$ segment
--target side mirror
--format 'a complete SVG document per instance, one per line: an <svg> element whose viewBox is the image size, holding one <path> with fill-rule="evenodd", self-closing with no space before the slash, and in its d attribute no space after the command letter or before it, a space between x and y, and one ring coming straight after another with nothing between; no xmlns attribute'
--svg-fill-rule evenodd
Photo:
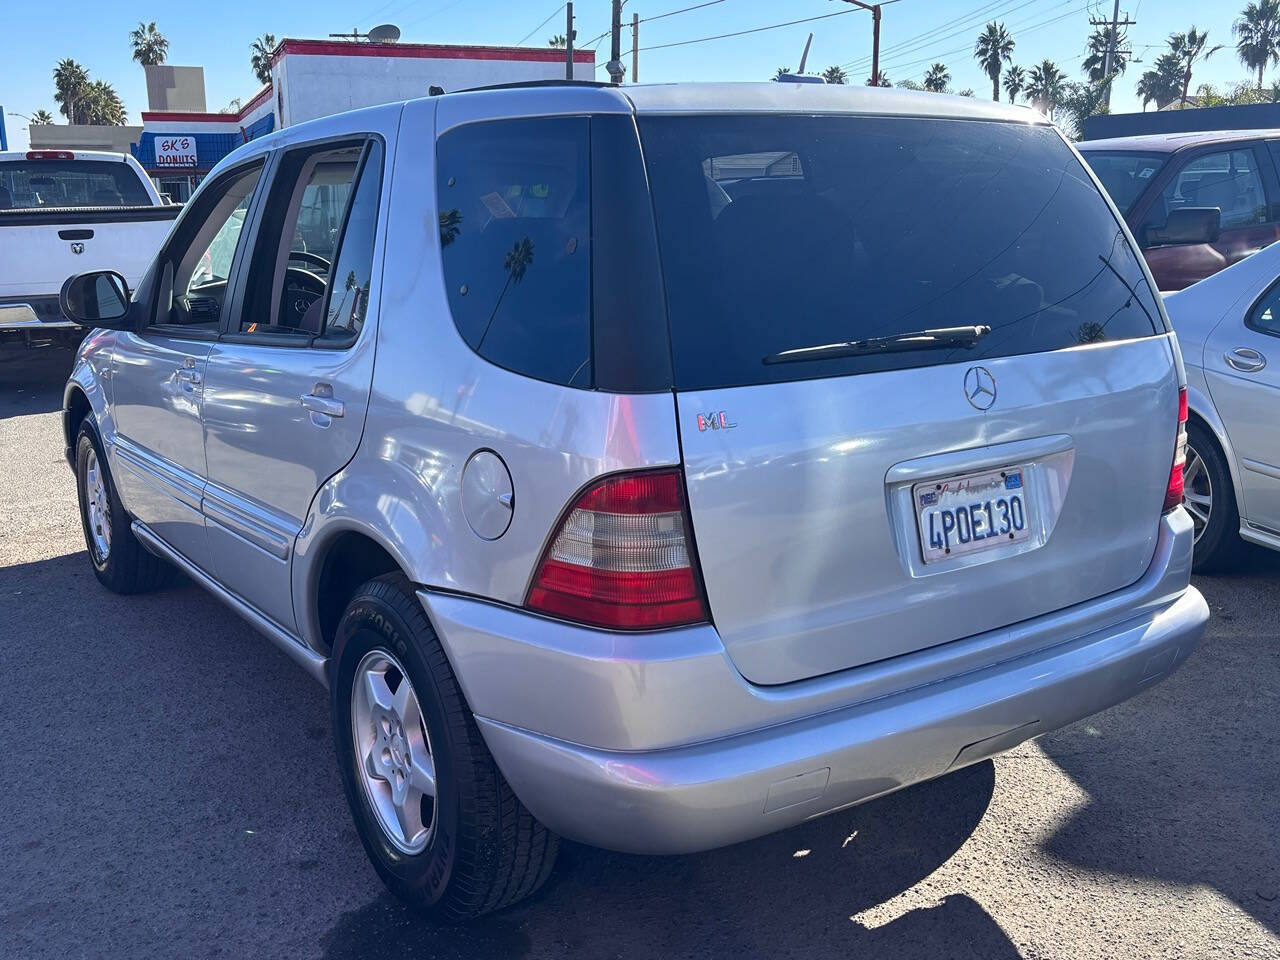
<svg viewBox="0 0 1280 960"><path fill-rule="evenodd" d="M123 328L129 312L129 292L125 278L115 271L96 271L72 276L62 286L59 298L62 313L69 319L80 325L88 327Z"/></svg>
<svg viewBox="0 0 1280 960"><path fill-rule="evenodd" d="M1148 227L1146 231L1147 246L1202 244L1213 243L1219 239L1221 216L1220 207L1180 207L1170 211L1165 225L1161 227Z"/></svg>

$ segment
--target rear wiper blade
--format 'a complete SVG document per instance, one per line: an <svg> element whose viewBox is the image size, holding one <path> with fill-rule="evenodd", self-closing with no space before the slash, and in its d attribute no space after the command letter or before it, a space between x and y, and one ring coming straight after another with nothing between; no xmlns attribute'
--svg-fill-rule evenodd
<svg viewBox="0 0 1280 960"><path fill-rule="evenodd" d="M789 349L764 357L763 363L770 364L845 357L879 353L890 353L951 347L971 347L992 331L988 325L976 325L927 329L881 337Z"/></svg>

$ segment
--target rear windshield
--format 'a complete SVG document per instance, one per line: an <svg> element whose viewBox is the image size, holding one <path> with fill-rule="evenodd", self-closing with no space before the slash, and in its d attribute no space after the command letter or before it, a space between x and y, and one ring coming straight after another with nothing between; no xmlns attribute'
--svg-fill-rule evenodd
<svg viewBox="0 0 1280 960"><path fill-rule="evenodd" d="M1084 158L1102 183L1119 209L1127 215L1151 183L1165 162L1167 155L1155 153L1113 152L1095 152L1081 151Z"/></svg>
<svg viewBox="0 0 1280 960"><path fill-rule="evenodd" d="M151 201L136 172L124 162L80 160L37 160L0 163L0 209L32 209L46 207L104 207L150 205Z"/></svg>
<svg viewBox="0 0 1280 960"><path fill-rule="evenodd" d="M1052 127L986 121L777 115L764 117L640 117L639 124L653 197L668 304L676 387L694 389L801 379L1038 352L1106 340L1149 336L1160 330L1159 312L1136 254L1084 168ZM784 351L967 324L993 328L978 344L765 364L764 358Z"/></svg>

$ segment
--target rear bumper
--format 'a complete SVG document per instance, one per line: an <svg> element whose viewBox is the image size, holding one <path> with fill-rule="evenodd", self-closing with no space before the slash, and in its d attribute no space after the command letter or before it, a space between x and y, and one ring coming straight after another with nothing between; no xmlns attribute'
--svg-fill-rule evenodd
<svg viewBox="0 0 1280 960"><path fill-rule="evenodd" d="M0 300L0 331L35 331L61 329L74 329L77 325L62 314L57 295L52 297L32 297L20 300Z"/></svg>
<svg viewBox="0 0 1280 960"><path fill-rule="evenodd" d="M524 804L551 829L584 843L637 853L685 853L750 839L968 765L1127 699L1170 674L1199 643L1210 611L1198 591L1188 586L1191 522L1178 510L1164 519L1151 571L1136 585L1107 597L1027 624L837 675L779 688L754 688L733 671L726 657L697 649L686 658L680 648L706 642L701 629L650 635L603 634L613 645L569 653L584 631L485 604L423 592L423 596L498 765ZM511 636L518 624L494 621L494 615L521 621L525 640ZM548 631L558 634L559 650L547 656L544 642L557 642Z"/></svg>

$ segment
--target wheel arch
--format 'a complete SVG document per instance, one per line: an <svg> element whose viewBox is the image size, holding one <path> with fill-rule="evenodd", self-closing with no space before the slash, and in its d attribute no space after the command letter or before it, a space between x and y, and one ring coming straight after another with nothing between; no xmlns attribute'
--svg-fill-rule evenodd
<svg viewBox="0 0 1280 960"><path fill-rule="evenodd" d="M1215 440L1225 460L1230 477L1237 508L1243 522L1244 516L1244 505L1243 492L1235 455L1225 426L1214 407L1210 398L1196 386L1188 384L1188 415L1189 423L1196 423L1206 429Z"/></svg>

